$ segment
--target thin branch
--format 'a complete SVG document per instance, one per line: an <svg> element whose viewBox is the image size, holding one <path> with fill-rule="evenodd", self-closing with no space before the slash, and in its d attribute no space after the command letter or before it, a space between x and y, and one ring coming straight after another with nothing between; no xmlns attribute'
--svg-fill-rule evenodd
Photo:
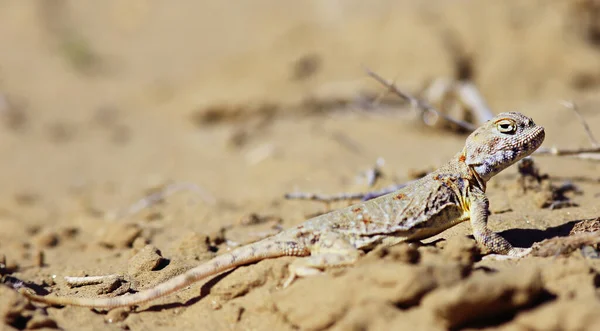
<svg viewBox="0 0 600 331"><path fill-rule="evenodd" d="M564 156L586 160L600 161L600 145L593 135L587 123L578 111L576 104L571 101L561 103L566 107L572 109L578 117L584 128L593 147L573 148L574 149L554 148L540 148L534 153L537 155L543 155ZM447 115L440 112L427 103L412 96L402 91L394 84L389 82L374 72L365 67L366 73L381 84L387 87L389 91L399 96L410 103L412 107L425 112L430 112L469 131L473 131L475 127L467 122L455 119ZM484 100L475 87L470 84L462 84L459 90L459 94L465 104L470 105L480 120L482 120L492 115Z"/></svg>
<svg viewBox="0 0 600 331"><path fill-rule="evenodd" d="M413 182L412 180L405 183L399 184L395 184L381 189L376 191L372 191L364 193L364 196L360 200L365 201L373 199L378 197L384 195L394 192L404 187Z"/></svg>
<svg viewBox="0 0 600 331"><path fill-rule="evenodd" d="M564 156L587 160L600 161L600 146L591 131L587 123L581 114L579 113L577 105L571 101L564 101L560 104L570 109L576 114L585 130L592 147L587 147L567 149L560 149L555 147L549 148L540 148L534 153L537 155L543 155Z"/></svg>
<svg viewBox="0 0 600 331"><path fill-rule="evenodd" d="M568 149L548 148L540 148L534 153L537 155L543 155L564 156L582 159L600 161L600 146L591 132L587 123L578 111L576 104L570 101L566 101L562 103L565 107L572 109L576 113L584 128L593 147ZM378 191L364 192L355 193L345 192L329 195L316 193L302 192L287 193L284 197L287 199L293 199L317 201L326 203L338 201L351 200L360 200L365 201L393 192L402 188L411 183L411 182L391 186ZM427 103L408 94L400 90L393 82L389 82L374 72L365 67L366 73L371 77L381 84L387 87L389 92L392 92L410 103L412 107L423 112L430 112L469 131L473 131L475 127L469 123L455 119L440 112ZM490 119L493 115L477 88L471 83L462 83L458 89L458 93L463 103L470 107L477 117L479 122L484 122ZM377 165L368 173L372 175L368 178L376 179L377 169ZM552 207L560 207L556 205Z"/></svg>
<svg viewBox="0 0 600 331"><path fill-rule="evenodd" d="M344 192L337 194L333 194L329 195L316 193L300 192L288 193L284 195L285 198L291 200L308 200L328 203L331 202L353 200L360 200L364 201L373 199L386 194L391 193L400 189L411 183L412 181L405 183L392 185L382 189L375 191L352 193L348 192Z"/></svg>
<svg viewBox="0 0 600 331"><path fill-rule="evenodd" d="M458 90L458 94L462 103L469 107L469 108L474 114L477 119L478 126L488 121L494 117L494 115L481 94L473 82L468 81L466 82L459 82L457 90Z"/></svg>
<svg viewBox="0 0 600 331"><path fill-rule="evenodd" d="M390 90L389 89L387 90L382 91L373 99L374 100L370 103L375 106L379 106L381 101L382 100L389 94ZM397 79L395 78L396 79L392 80L391 84L395 84Z"/></svg>
<svg viewBox="0 0 600 331"><path fill-rule="evenodd" d="M286 193L284 196L285 199L292 200L307 200L323 202L330 202L350 200L356 200L361 199L367 194L363 192L355 193L344 192L339 194L329 195L316 193L302 192L293 192L291 193Z"/></svg>
<svg viewBox="0 0 600 331"><path fill-rule="evenodd" d="M379 157L376 161L374 166L366 170L364 174L366 178L367 182L368 187L373 187L378 179L382 176L382 173L381 168L385 164L385 160L381 157Z"/></svg>
<svg viewBox="0 0 600 331"><path fill-rule="evenodd" d="M551 148L539 148L534 154L543 155L566 156L579 157L584 156L580 158L589 159L600 159L600 155L595 155L600 153L600 147L592 147L574 148L570 149L566 148L560 148L553 147Z"/></svg>
<svg viewBox="0 0 600 331"><path fill-rule="evenodd" d="M580 121L585 130L587 135L590 142L593 147L600 147L600 145L593 135L586 121L583 117L579 111L577 104L576 104L572 101L562 101L561 104L567 108L571 109L576 115Z"/></svg>
<svg viewBox="0 0 600 331"><path fill-rule="evenodd" d="M331 138L343 147L347 148L350 151L356 154L361 154L363 150L358 143L351 138L343 132L337 131L339 132L334 132L331 134Z"/></svg>
<svg viewBox="0 0 600 331"><path fill-rule="evenodd" d="M129 217L138 213L141 211L154 205L168 197L180 191L191 191L198 194L206 203L213 204L215 203L215 199L208 193L197 185L190 183L177 183L168 185L157 192L155 192L144 197L123 210L119 211L114 218L119 219Z"/></svg>
<svg viewBox="0 0 600 331"><path fill-rule="evenodd" d="M475 127L471 124L467 122L460 120L455 119L447 115L440 112L436 109L427 103L421 100L414 97L409 94L402 91L393 83L389 82L374 72L369 69L365 67L365 70L367 74L381 84L387 87L389 91L395 94L405 100L409 102L413 108L421 111L422 112L429 112L468 131L474 131Z"/></svg>

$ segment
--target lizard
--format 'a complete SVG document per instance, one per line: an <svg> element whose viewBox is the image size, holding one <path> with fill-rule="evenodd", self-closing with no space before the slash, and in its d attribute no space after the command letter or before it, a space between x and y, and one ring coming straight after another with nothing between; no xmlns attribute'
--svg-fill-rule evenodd
<svg viewBox="0 0 600 331"><path fill-rule="evenodd" d="M495 175L512 164L534 152L546 138L544 128L534 123L532 119L518 112L506 112L498 115L479 127L468 136L463 149L437 170L392 193L314 217L296 226L274 235L217 256L210 260L152 288L128 295L109 298L90 298L59 296L39 296L21 287L20 292L31 300L51 305L68 305L98 308L110 308L139 305L174 292L207 277L241 266L267 259L288 256L302 257L289 264L289 276L282 286L287 288L296 278L322 273L325 268L352 265L366 251L379 245L390 246L406 241L416 241L431 237L462 222L470 220L473 236L477 243L496 255L511 258L519 258L529 254L531 248L515 248L505 239L488 228L489 203L485 194L487 182Z"/></svg>

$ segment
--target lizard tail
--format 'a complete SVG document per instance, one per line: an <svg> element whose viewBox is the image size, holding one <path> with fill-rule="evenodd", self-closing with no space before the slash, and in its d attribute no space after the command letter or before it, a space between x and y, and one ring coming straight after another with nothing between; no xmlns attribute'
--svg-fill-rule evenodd
<svg viewBox="0 0 600 331"><path fill-rule="evenodd" d="M138 292L134 294L117 297L107 298L56 297L40 296L31 293L24 288L20 289L21 293L31 300L52 305L67 305L98 308L112 308L137 305L165 296L209 276L240 266L266 259L290 255L301 256L308 255L308 250L298 248L297 243L281 241L273 241L271 237L267 239L236 249L228 253L221 255L182 274L164 282L152 288Z"/></svg>

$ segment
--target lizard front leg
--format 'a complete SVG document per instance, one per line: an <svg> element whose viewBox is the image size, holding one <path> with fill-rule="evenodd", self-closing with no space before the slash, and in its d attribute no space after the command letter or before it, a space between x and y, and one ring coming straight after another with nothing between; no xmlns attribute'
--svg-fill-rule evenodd
<svg viewBox="0 0 600 331"><path fill-rule="evenodd" d="M325 236L321 236L317 242L310 248L311 256L296 260L289 265L289 276L283 285L283 289L287 287L297 278L318 275L327 267L335 267L353 265L360 256L362 252L354 247L345 239L340 234L330 233Z"/></svg>
<svg viewBox="0 0 600 331"><path fill-rule="evenodd" d="M470 196L470 221L475 239L479 244L484 246L494 253L505 255L505 258L518 258L526 255L530 253L531 249L517 248L513 247L506 239L489 229L487 225L489 213L489 202L484 193L478 190L474 190Z"/></svg>

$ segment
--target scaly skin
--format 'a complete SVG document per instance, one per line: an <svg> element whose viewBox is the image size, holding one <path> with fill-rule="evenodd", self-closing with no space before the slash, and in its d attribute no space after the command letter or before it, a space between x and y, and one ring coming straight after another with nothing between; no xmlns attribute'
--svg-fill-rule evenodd
<svg viewBox="0 0 600 331"><path fill-rule="evenodd" d="M529 118L517 112L501 113L477 129L467 138L465 147L446 164L434 172L393 193L313 218L302 224L273 236L226 253L150 289L130 295L111 298L86 298L37 296L25 290L20 291L31 300L53 305L70 305L103 308L137 305L166 295L207 277L236 267L265 259L286 256L303 256L290 265L290 276L283 286L288 286L296 277L317 274L326 267L351 265L359 258L363 251L377 245L393 245L403 241L424 239L435 235L463 221L470 220L474 237L478 243L494 253L514 257L526 255L530 250L512 247L510 243L487 227L489 202L485 195L487 181L502 170L535 151L543 142L545 135L543 127L537 125Z"/></svg>

